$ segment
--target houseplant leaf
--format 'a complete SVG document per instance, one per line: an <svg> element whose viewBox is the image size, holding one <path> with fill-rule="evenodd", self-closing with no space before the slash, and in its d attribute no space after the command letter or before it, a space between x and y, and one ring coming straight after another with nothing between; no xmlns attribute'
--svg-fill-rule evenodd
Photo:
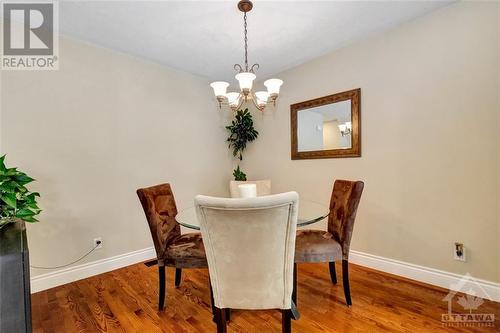
<svg viewBox="0 0 500 333"><path fill-rule="evenodd" d="M25 185L35 180L16 168L7 168L5 165L5 155L0 158L0 228L10 223L20 219L29 222L37 222L35 216L39 214L41 211L37 204L36 199L41 195L37 192L30 192L28 188Z"/></svg>
<svg viewBox="0 0 500 333"><path fill-rule="evenodd" d="M15 193L16 189L17 189L21 186L19 184L14 181L8 180L0 183L0 191L3 192L11 193Z"/></svg>
<svg viewBox="0 0 500 333"><path fill-rule="evenodd" d="M24 208L19 210L18 210L14 216L22 219L26 217L30 217L36 215L36 212L29 210L31 209Z"/></svg>
<svg viewBox="0 0 500 333"><path fill-rule="evenodd" d="M5 157L7 155L4 155L0 157L0 175L1 173L6 171L6 168L4 163Z"/></svg>
<svg viewBox="0 0 500 333"><path fill-rule="evenodd" d="M6 204L11 207L15 209L17 208L17 202L16 195L13 193L2 193L0 197L1 200Z"/></svg>
<svg viewBox="0 0 500 333"><path fill-rule="evenodd" d="M34 181L34 179L30 177L23 173L20 173L14 177L16 180L20 185L24 185L29 183L33 181Z"/></svg>
<svg viewBox="0 0 500 333"><path fill-rule="evenodd" d="M239 164L236 169L233 172L234 180L237 181L246 181L247 179L246 174L240 170Z"/></svg>

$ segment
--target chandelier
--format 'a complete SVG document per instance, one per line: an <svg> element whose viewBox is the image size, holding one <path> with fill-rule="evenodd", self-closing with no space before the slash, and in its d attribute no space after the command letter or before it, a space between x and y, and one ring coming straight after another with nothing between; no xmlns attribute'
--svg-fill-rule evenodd
<svg viewBox="0 0 500 333"><path fill-rule="evenodd" d="M256 63L249 67L248 62L248 49L247 26L247 14L253 7L252 1L247 0L242 0L238 2L238 9L244 13L244 65L235 64L234 68L238 73L234 76L239 83L240 92L227 92L229 83L222 81L213 82L209 85L213 88L220 109L223 105L227 105L234 111L240 108L243 103L251 99L258 110L263 111L269 103L275 104L283 81L279 79L270 79L263 82L268 91L259 91L255 92L252 90L253 82L256 78L255 71L259 69L259 64Z"/></svg>
<svg viewBox="0 0 500 333"><path fill-rule="evenodd" d="M341 133L342 138L343 137L349 135L352 133L352 123L350 122L346 122L342 124L339 124L338 126L339 129Z"/></svg>

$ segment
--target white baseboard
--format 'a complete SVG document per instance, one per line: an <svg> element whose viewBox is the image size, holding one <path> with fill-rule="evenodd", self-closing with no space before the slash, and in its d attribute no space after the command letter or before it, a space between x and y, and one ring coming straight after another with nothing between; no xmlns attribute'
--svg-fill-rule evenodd
<svg viewBox="0 0 500 333"><path fill-rule="evenodd" d="M148 248L112 257L36 276L31 279L31 292L33 293L103 273L140 262L152 259L156 257L153 247ZM459 286L464 277L458 274L435 269L356 251L350 251L350 262L384 272L404 277L448 289L455 290L454 286ZM481 287L491 300L500 302L500 284L484 280L468 277L469 280ZM467 292L463 290L456 290L458 291Z"/></svg>
<svg viewBox="0 0 500 333"><path fill-rule="evenodd" d="M467 292L468 290L459 289L463 286L464 276L458 274L409 263L352 250L349 255L349 261L355 264L392 274L404 277L421 282L451 290L463 292ZM486 294L492 301L500 302L500 284L493 282L472 277L466 275L467 283L474 284L482 288L483 294Z"/></svg>
<svg viewBox="0 0 500 333"><path fill-rule="evenodd" d="M31 279L31 293L37 292L82 279L107 272L144 261L156 258L156 254L154 248L151 247L108 258L95 261L88 263L59 270L36 276Z"/></svg>

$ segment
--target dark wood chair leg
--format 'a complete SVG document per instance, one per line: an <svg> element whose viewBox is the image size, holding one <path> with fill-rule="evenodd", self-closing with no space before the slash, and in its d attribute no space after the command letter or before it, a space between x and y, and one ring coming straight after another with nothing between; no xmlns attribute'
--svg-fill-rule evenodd
<svg viewBox="0 0 500 333"><path fill-rule="evenodd" d="M291 333L291 311L289 310L282 310L282 333Z"/></svg>
<svg viewBox="0 0 500 333"><path fill-rule="evenodd" d="M350 293L349 279L348 266L348 260L342 260L342 268L343 284L344 292L346 300L346 302L348 306L352 306L351 296Z"/></svg>
<svg viewBox="0 0 500 333"><path fill-rule="evenodd" d="M165 283L165 266L160 266L158 267L159 271L159 303L158 308L160 312L164 309L165 295L166 288Z"/></svg>
<svg viewBox="0 0 500 333"><path fill-rule="evenodd" d="M212 312L212 319L216 324L217 322L216 314L217 308L215 306L214 301L213 292L210 279L209 278L209 283L210 297Z"/></svg>
<svg viewBox="0 0 500 333"><path fill-rule="evenodd" d="M226 308L225 311L226 321L229 322L230 322L231 318L231 310L230 308Z"/></svg>
<svg viewBox="0 0 500 333"><path fill-rule="evenodd" d="M215 308L217 328L217 333L225 333L227 332L227 328L225 315L226 313L225 309L223 309Z"/></svg>
<svg viewBox="0 0 500 333"><path fill-rule="evenodd" d="M296 263L294 263L293 276L293 285L292 296L292 300L297 306L297 270L298 268Z"/></svg>
<svg viewBox="0 0 500 333"><path fill-rule="evenodd" d="M182 269L180 268L176 268L175 273L175 286L177 289L180 285L181 281Z"/></svg>
<svg viewBox="0 0 500 333"><path fill-rule="evenodd" d="M329 268L331 280L333 284L337 284L337 280L336 271L335 262L333 261L334 262L329 262Z"/></svg>

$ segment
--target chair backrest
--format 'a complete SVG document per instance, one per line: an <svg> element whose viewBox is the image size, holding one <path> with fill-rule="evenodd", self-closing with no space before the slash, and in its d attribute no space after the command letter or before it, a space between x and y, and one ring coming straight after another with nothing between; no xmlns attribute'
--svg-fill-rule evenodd
<svg viewBox="0 0 500 333"><path fill-rule="evenodd" d="M243 184L256 184L257 190L257 196L262 196L271 195L271 180L267 180L245 181L236 181L232 180L231 182L230 180L230 192L231 198L239 198L240 196L238 185Z"/></svg>
<svg viewBox="0 0 500 333"><path fill-rule="evenodd" d="M175 220L177 210L174 196L170 184L166 183L146 188L139 189L136 191L145 213L150 229L158 259L159 261L163 260L167 246L173 239L180 235L180 226Z"/></svg>
<svg viewBox="0 0 500 333"><path fill-rule="evenodd" d="M328 222L328 230L341 245L344 259L348 258L350 244L357 210L364 187L364 183L361 181L335 180L330 203L330 212Z"/></svg>
<svg viewBox="0 0 500 333"><path fill-rule="evenodd" d="M298 195L295 191L275 195L244 199L216 198L197 195L195 201L207 258L215 306L219 308L250 309L290 309L293 284L293 269L298 207Z"/></svg>

